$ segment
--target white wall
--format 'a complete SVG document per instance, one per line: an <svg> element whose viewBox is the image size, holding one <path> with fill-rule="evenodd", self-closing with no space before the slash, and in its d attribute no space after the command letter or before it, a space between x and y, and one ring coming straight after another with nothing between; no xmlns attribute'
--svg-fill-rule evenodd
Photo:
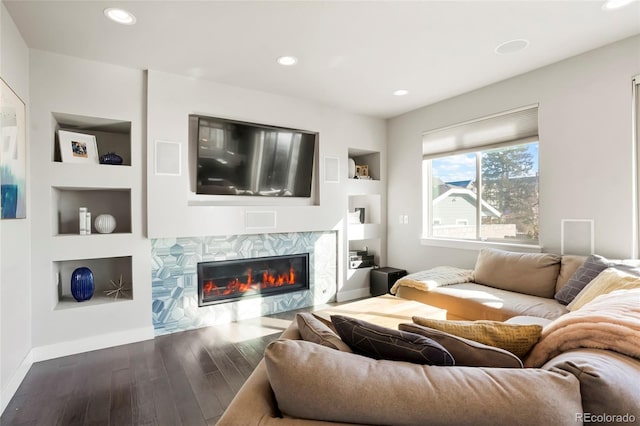
<svg viewBox="0 0 640 426"><path fill-rule="evenodd" d="M423 132L522 106L539 103L540 167L540 242L546 252L560 252L560 219L594 219L596 253L613 258L630 257L632 248L632 155L631 78L640 72L640 37L636 36L545 67L511 79L398 116L388 121L388 218L388 256L390 265L414 271L445 264L472 268L477 251L422 246L419 241L422 230L421 185L410 185L421 177L421 136ZM395 219L401 214L410 215L409 225L399 225Z"/></svg>
<svg viewBox="0 0 640 426"><path fill-rule="evenodd" d="M149 236L154 238L199 235L222 235L256 233L256 230L246 230L245 211L265 210L277 212L276 228L263 230L270 232L306 231L335 229L341 222L346 211L346 199L344 185L324 183L323 161L325 156L340 157L343 183L347 173L347 150L349 146L380 151L385 147L385 121L343 112L296 99L153 71L148 71L148 220ZM269 205L264 205L264 200L236 197L232 200L215 201L214 197L196 196L190 188L191 171L189 164L188 115L193 113L309 130L319 132L319 186L320 194L319 205L293 205L285 200L268 201ZM182 152L182 176L159 176L154 173L154 140L166 140L180 143ZM232 202L246 205L228 205Z"/></svg>
<svg viewBox="0 0 640 426"><path fill-rule="evenodd" d="M32 209L32 199L30 195L30 182L27 178L27 219L0 220L0 376L1 404L0 411L4 409L30 366L29 353L31 346L31 329L32 323L31 294L30 230ZM29 112L29 51L4 5L0 4L0 76L18 95L26 104ZM29 173L29 161L27 160L27 173ZM30 151L28 143L27 150L27 159ZM27 141L30 134L27 129Z"/></svg>
<svg viewBox="0 0 640 426"><path fill-rule="evenodd" d="M34 201L32 235L33 311L33 358L39 360L153 337L151 315L151 274L150 243L144 234L145 201L144 196L145 154L145 80L143 71L75 58L31 49L30 55L32 170L32 194ZM84 165L54 162L53 157L55 131L53 113L57 113L131 122L131 166ZM57 235L56 216L60 209L53 194L55 186L71 188L78 187L101 188L110 187L131 189L131 232L107 235L94 234L90 236ZM52 262L80 259L110 258L120 256L132 257L132 270L133 300L93 305L87 303L65 309L60 309ZM116 280L121 272L127 277L128 272L114 270L111 278Z"/></svg>

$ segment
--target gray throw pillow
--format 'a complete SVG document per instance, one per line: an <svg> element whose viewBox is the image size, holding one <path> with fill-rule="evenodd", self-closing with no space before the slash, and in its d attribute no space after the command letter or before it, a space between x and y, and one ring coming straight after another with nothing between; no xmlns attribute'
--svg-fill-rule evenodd
<svg viewBox="0 0 640 426"><path fill-rule="evenodd" d="M345 352L352 352L349 346L341 340L339 336L334 333L330 328L310 313L298 313L296 316L297 323L300 334L303 340L308 341Z"/></svg>
<svg viewBox="0 0 640 426"><path fill-rule="evenodd" d="M396 361L404 361L419 364L450 366L455 364L454 358L442 345L431 339L412 333L387 328L353 318L337 315L332 315L331 320L337 332L344 342L348 344L354 352L377 359L384 359Z"/></svg>
<svg viewBox="0 0 640 426"><path fill-rule="evenodd" d="M575 272L564 286L555 294L554 298L560 303L566 305L570 303L578 294L588 284L599 274L610 266L610 262L605 257L597 255L592 255L587 258L582 266Z"/></svg>
<svg viewBox="0 0 640 426"><path fill-rule="evenodd" d="M454 358L457 366L482 367L515 368L523 368L522 362L517 356L510 352L500 348L490 346L485 344L460 337L442 331L412 323L398 324L400 330L413 333L418 334L431 339L439 343L448 350Z"/></svg>

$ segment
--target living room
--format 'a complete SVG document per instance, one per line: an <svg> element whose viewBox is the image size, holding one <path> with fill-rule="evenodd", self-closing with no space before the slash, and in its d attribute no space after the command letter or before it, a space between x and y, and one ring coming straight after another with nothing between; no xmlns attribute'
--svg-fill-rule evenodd
<svg viewBox="0 0 640 426"><path fill-rule="evenodd" d="M188 76L156 69L152 64L121 66L88 55L82 58L28 43L24 34L39 22L16 2L3 0L0 75L27 107L27 218L1 221L1 377L3 410L34 362L153 338L160 334L277 312L279 302L263 306L256 299L239 304L201 308L175 295L191 278L163 275L162 265L189 252L203 252L215 261L222 252L272 254L269 243L314 246L314 292L292 308L369 296L368 274L348 267L348 251L368 246L380 266L393 266L412 272L442 265L473 267L480 246L428 242L423 236L422 186L415 183L422 174L422 139L425 132L532 105L538 105L540 188L539 245L544 252L561 253L563 219L592 220L595 252L615 259L637 258L637 185L632 108L633 78L640 73L640 20L637 2L617 11L602 11L599 4L593 6L609 26L619 28L603 42L594 29L583 45L574 40L575 50L520 70L517 56L496 56L508 72L474 84L431 102L411 101L386 114L358 105L357 112L285 94L199 78L197 68ZM318 132L313 194L305 201L221 201L220 197L197 194L193 187L193 159L188 118L191 113ZM128 140L120 152L125 158L125 166L66 164L56 158L56 130L74 125L107 126L124 124ZM59 226L60 204L68 197L106 198L118 204L123 191L130 207L117 218L129 226L110 235L77 236ZM131 291L129 298L86 305L68 301L68 286L57 281L60 272L94 259L114 259L96 263L95 270L114 268L114 274L100 277L106 286L122 274ZM348 180L348 158L367 158L373 180ZM368 217L363 226L349 227L347 211L367 203ZM286 68L278 85L297 85L294 72ZM174 321L159 321L171 299L182 308L169 311ZM166 147L170 153L158 158L158 146ZM127 43L126 32L114 44ZM166 163L170 173L157 172ZM398 100L392 96L384 102L392 104ZM95 4L99 15L105 7ZM395 90L395 82L383 83ZM565 41L554 40L547 48ZM80 2L84 9L92 2Z"/></svg>

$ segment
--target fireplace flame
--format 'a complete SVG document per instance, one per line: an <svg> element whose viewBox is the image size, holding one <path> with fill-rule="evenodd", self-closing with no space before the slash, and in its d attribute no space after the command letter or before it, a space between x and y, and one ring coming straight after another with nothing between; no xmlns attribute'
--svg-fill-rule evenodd
<svg viewBox="0 0 640 426"><path fill-rule="evenodd" d="M203 293L208 296L212 294L216 296L224 296L239 293L245 293L251 290L259 291L261 289L277 287L296 284L296 272L292 266L287 273L275 275L268 271L262 272L262 281L258 282L254 281L253 273L252 269L248 269L247 274L246 281L242 282L239 278L235 278L228 282L224 289L219 288L212 279L206 280L203 285Z"/></svg>

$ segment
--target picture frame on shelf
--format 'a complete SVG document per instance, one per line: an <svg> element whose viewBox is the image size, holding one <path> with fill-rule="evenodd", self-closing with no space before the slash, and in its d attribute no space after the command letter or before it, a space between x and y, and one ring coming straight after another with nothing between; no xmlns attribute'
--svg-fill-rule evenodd
<svg viewBox="0 0 640 426"><path fill-rule="evenodd" d="M63 130L59 130L58 133L60 152L62 162L71 163L99 164L99 158L97 148L96 137L93 135L86 134Z"/></svg>
<svg viewBox="0 0 640 426"><path fill-rule="evenodd" d="M355 178L360 179L370 179L369 174L368 165L356 165L356 173Z"/></svg>

